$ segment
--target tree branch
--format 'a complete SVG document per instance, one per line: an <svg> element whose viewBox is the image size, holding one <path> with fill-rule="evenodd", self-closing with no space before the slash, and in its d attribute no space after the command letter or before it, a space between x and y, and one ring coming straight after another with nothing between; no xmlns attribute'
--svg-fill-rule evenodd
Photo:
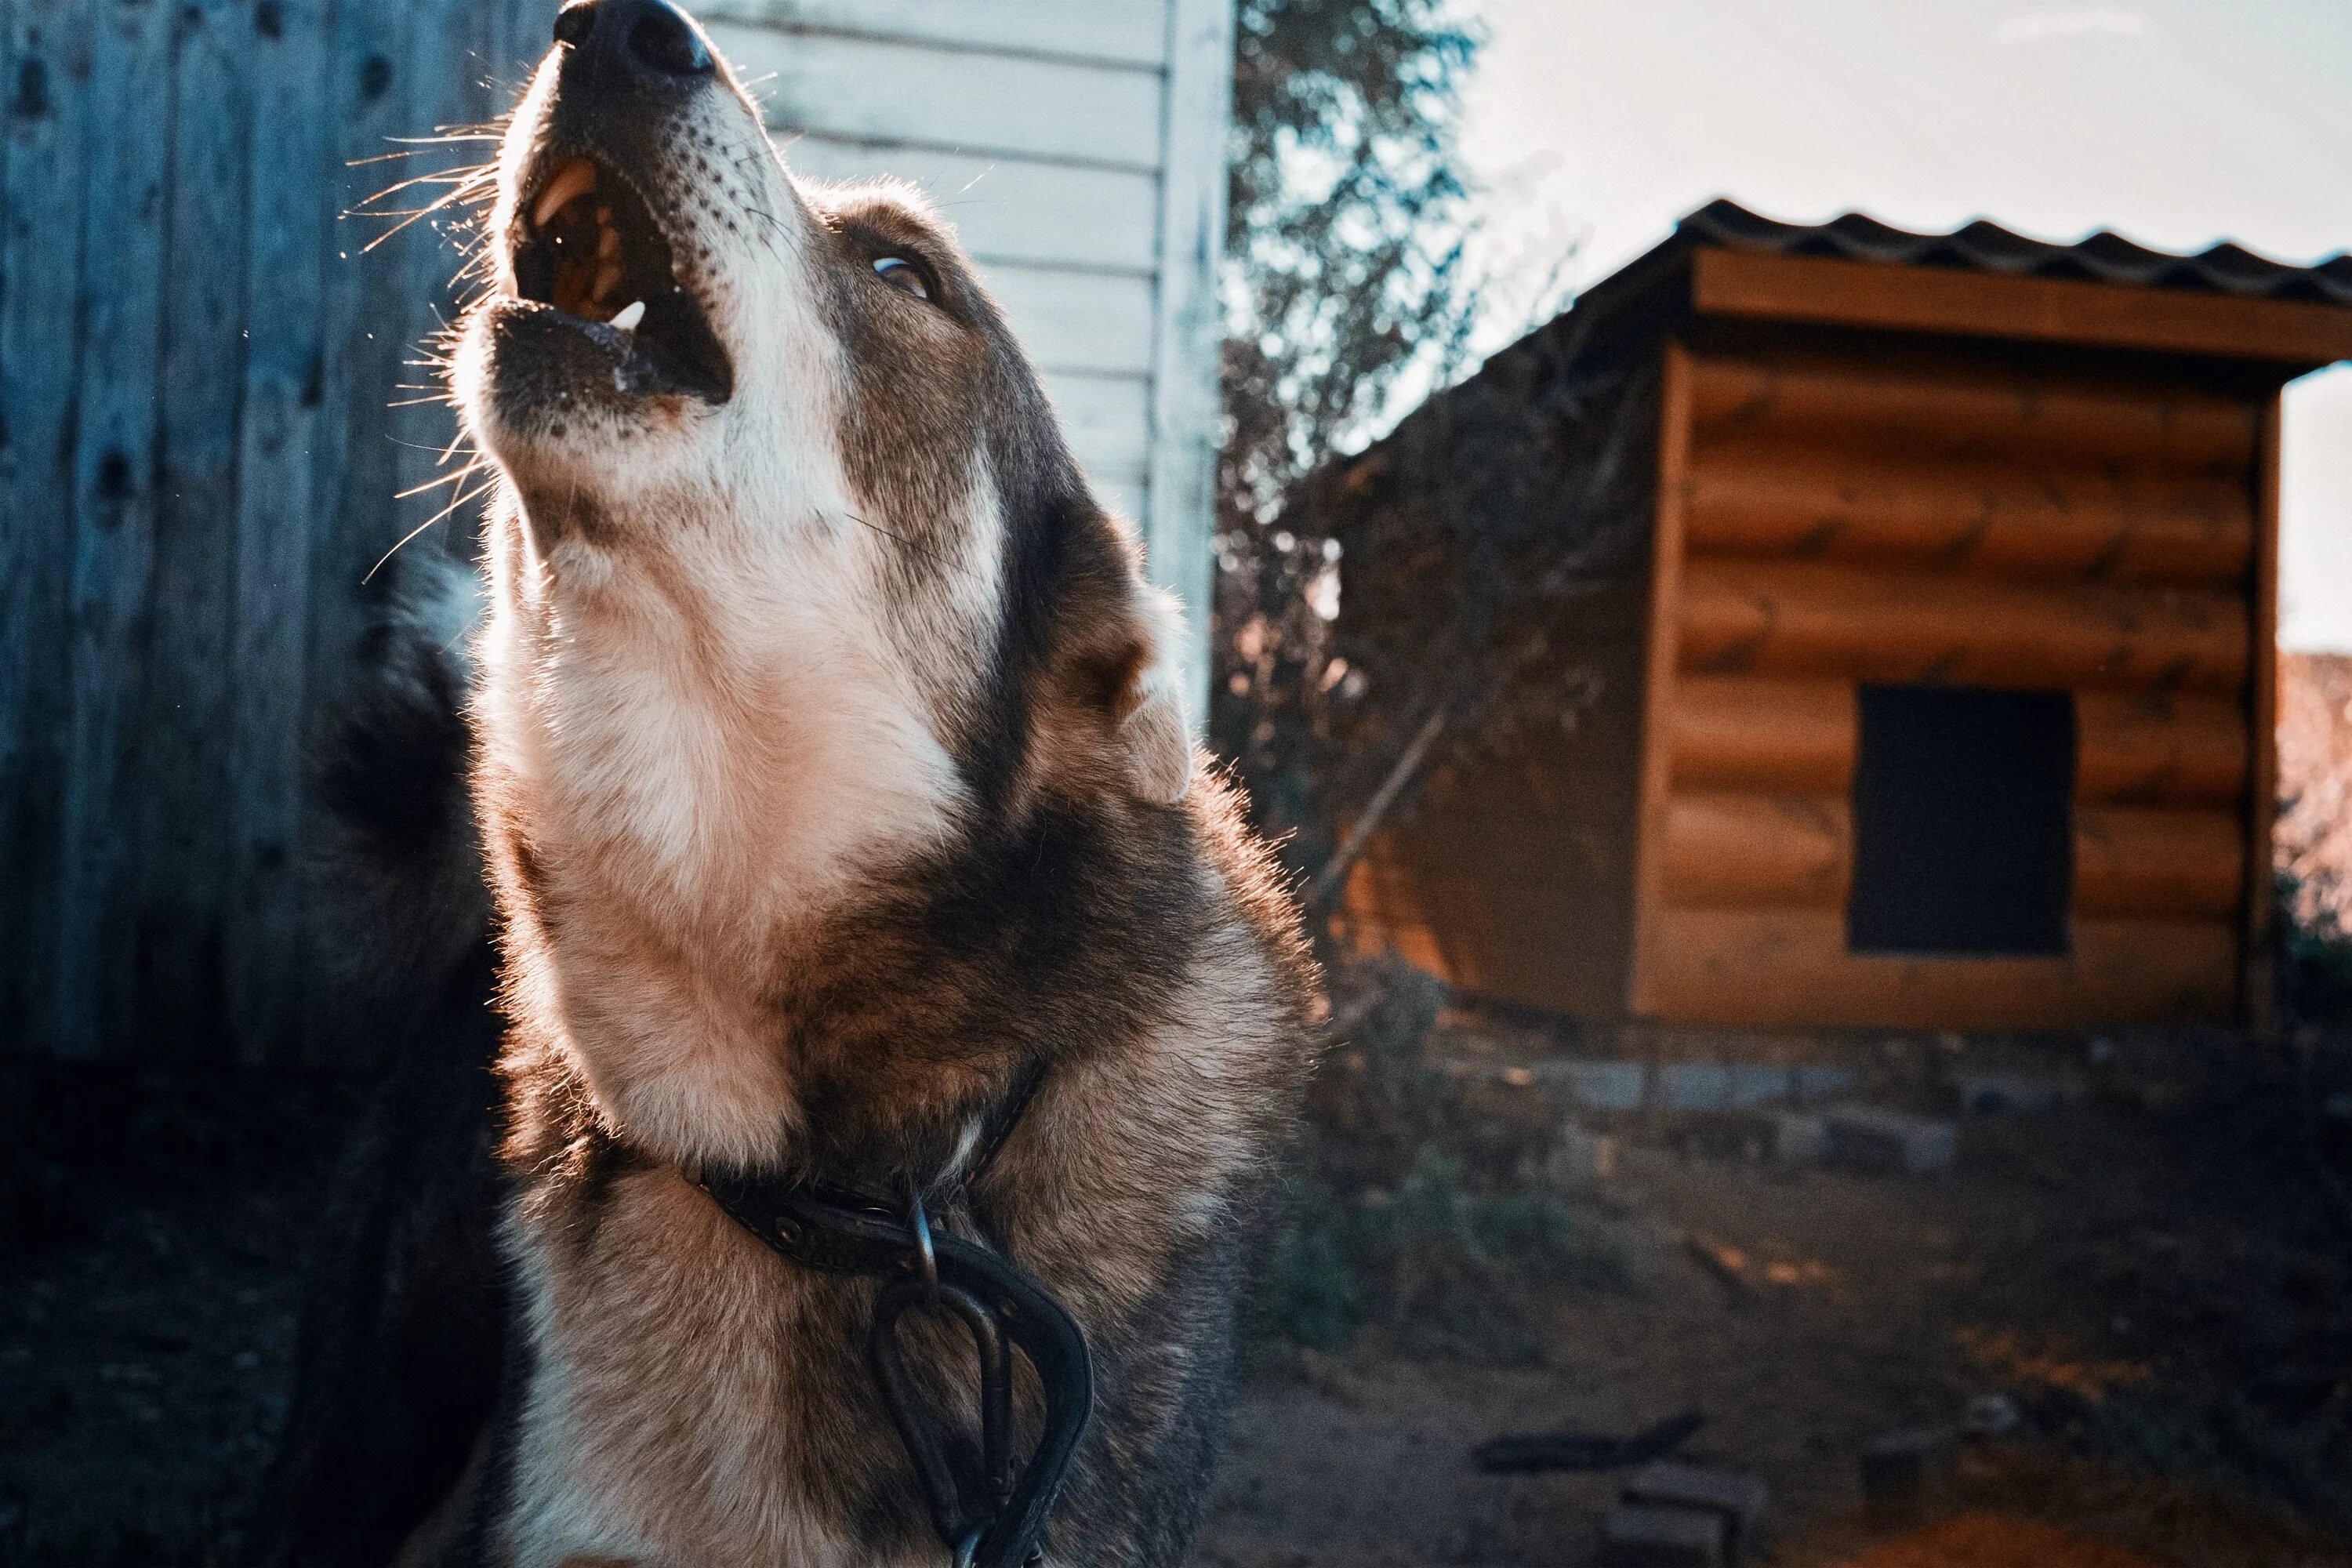
<svg viewBox="0 0 2352 1568"><path fill-rule="evenodd" d="M1449 704L1442 701L1435 706L1366 805L1347 837L1311 886L1306 901L1310 917L1325 911L1384 817L1420 770L1449 721Z"/></svg>

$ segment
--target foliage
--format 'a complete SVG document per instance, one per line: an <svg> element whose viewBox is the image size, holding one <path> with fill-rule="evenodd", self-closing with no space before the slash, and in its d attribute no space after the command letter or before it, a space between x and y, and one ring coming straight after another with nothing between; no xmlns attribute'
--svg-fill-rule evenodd
<svg viewBox="0 0 2352 1568"><path fill-rule="evenodd" d="M1449 380L1462 363L1479 300L1465 258L1470 193L1455 155L1461 90L1481 39L1449 0L1242 0L1238 17L1225 278L1224 434L1218 479L1218 646L1210 727L1253 783L1262 817L1279 827L1302 821L1301 714L1323 669L1315 651L1336 604L1335 548L1282 526L1283 503L1306 473L1341 443L1379 423L1407 382Z"/></svg>
<svg viewBox="0 0 2352 1568"><path fill-rule="evenodd" d="M2337 1531L2352 1531L2352 1414L2339 1398L2291 1420L2260 1407L2240 1392L2206 1399L2156 1393L2122 1394L2082 1409L2083 1446L2093 1457L2214 1490L2285 1507Z"/></svg>
<svg viewBox="0 0 2352 1568"><path fill-rule="evenodd" d="M1461 1157L1434 1144L1422 1147L1394 1194L1373 1191L1349 1197L1307 1169L1294 1173L1262 1298L1265 1330L1276 1339L1329 1353L1347 1350L1366 1328L1377 1326L1394 1347L1408 1355L1512 1363L1537 1360L1541 1345L1535 1293L1544 1286L1619 1287L1626 1280L1626 1261L1618 1248L1595 1241L1560 1202L1542 1192L1477 1192L1470 1186Z"/></svg>
<svg viewBox="0 0 2352 1568"><path fill-rule="evenodd" d="M1461 88L1480 40L1445 0L1243 0L1238 16L1228 220L1226 392L1234 430L1226 449L1226 489L1236 509L1264 518L1336 438L1377 419L1400 375L1420 356L1459 360L1475 306L1463 272L1468 191L1456 164L1454 141Z"/></svg>
<svg viewBox="0 0 2352 1568"><path fill-rule="evenodd" d="M1481 1169L1466 1156L1476 1137L1446 1075L1430 1067L1423 1049L1445 994L1444 986L1397 961L1359 964L1335 976L1335 994L1352 1016L1345 1032L1358 1046L1326 1061L1311 1096L1307 1136L1283 1192L1283 1214L1261 1299L1262 1331L1274 1341L1328 1353L1345 1351L1368 1329L1404 1354L1523 1363L1539 1354L1538 1297L1546 1287L1610 1288L1624 1284L1627 1262L1551 1194L1522 1185L1515 1170Z"/></svg>
<svg viewBox="0 0 2352 1568"><path fill-rule="evenodd" d="M2352 935L2348 935L2290 872L2277 878L2281 936L2280 991L2286 1014L2301 1022L2320 1022L2352 1018Z"/></svg>

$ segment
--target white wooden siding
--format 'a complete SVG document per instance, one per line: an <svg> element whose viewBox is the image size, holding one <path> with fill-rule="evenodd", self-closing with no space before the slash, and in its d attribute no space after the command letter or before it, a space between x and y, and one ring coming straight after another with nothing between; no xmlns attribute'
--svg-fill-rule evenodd
<svg viewBox="0 0 2352 1568"><path fill-rule="evenodd" d="M926 189L952 222L1039 370L1074 448L1102 500L1142 527L1152 575L1185 598L1194 637L1185 655L1197 703L1204 696L1213 462L1219 426L1214 273L1222 235L1233 28L1232 0L709 0L698 8L714 39L759 97L794 170L828 181L894 174Z"/></svg>
<svg viewBox="0 0 2352 1568"><path fill-rule="evenodd" d="M929 191L956 226L966 248L984 265L1003 262L1087 268L1150 278L1156 273L1159 182L1155 174L921 148L885 147L803 133L788 140L784 151L795 172L824 180L868 178L880 165ZM1056 215L1057 222L1039 223L1040 213Z"/></svg>
<svg viewBox="0 0 2352 1568"><path fill-rule="evenodd" d="M715 0L700 8L706 19L719 18L983 49L990 52L1109 62L1158 68L1167 60L1168 32L1163 6L1147 0Z"/></svg>
<svg viewBox="0 0 2352 1568"><path fill-rule="evenodd" d="M887 143L931 146L1156 171L1160 158L1162 72L1154 68L1053 59L813 31L793 31L719 22L709 25L713 38L766 104L773 122Z"/></svg>

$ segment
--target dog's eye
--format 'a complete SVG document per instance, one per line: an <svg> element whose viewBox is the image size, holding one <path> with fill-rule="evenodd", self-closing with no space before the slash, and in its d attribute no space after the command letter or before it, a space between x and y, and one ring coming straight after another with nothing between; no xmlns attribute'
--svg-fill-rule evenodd
<svg viewBox="0 0 2352 1568"><path fill-rule="evenodd" d="M902 257L886 256L873 260L873 269L883 281L919 299L928 300L930 293L919 269L911 262Z"/></svg>

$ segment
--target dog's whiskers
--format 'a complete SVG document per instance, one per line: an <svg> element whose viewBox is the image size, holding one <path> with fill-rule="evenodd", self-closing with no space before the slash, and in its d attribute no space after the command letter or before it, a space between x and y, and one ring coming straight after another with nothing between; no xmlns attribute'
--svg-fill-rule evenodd
<svg viewBox="0 0 2352 1568"><path fill-rule="evenodd" d="M496 488L496 477L488 481L459 495L446 506L397 541L369 570L362 579L362 584L372 581L377 572L408 543L467 503L487 494ZM488 466L485 463L478 463L460 472L459 477L481 471Z"/></svg>

